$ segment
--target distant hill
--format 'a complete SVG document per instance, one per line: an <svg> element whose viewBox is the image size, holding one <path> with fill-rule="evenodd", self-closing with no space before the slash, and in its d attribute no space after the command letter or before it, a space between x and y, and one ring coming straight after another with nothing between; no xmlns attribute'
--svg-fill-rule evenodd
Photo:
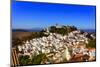
<svg viewBox="0 0 100 67"><path fill-rule="evenodd" d="M95 33L97 31L94 29L79 29L85 32L91 33Z"/></svg>
<svg viewBox="0 0 100 67"><path fill-rule="evenodd" d="M12 29L12 32L39 32L43 30L42 28L36 28L32 29Z"/></svg>
<svg viewBox="0 0 100 67"><path fill-rule="evenodd" d="M22 29L12 29L12 32L28 32L28 30Z"/></svg>

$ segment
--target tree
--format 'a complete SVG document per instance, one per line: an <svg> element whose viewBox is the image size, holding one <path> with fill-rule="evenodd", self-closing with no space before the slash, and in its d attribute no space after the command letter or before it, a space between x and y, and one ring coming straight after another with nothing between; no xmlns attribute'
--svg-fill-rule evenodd
<svg viewBox="0 0 100 67"><path fill-rule="evenodd" d="M56 31L56 27L55 26L51 26L50 28L50 32L54 33Z"/></svg>
<svg viewBox="0 0 100 67"><path fill-rule="evenodd" d="M32 60L32 64L41 64L42 61L46 59L46 55L41 53L41 54L38 55L33 57Z"/></svg>
<svg viewBox="0 0 100 67"><path fill-rule="evenodd" d="M28 55L24 56L20 56L19 58L19 61L20 65L26 65L30 64L31 60Z"/></svg>
<svg viewBox="0 0 100 67"><path fill-rule="evenodd" d="M54 33L63 34L61 35L66 35L71 32L75 30L76 30L78 29L74 26L64 26L64 25L60 28L56 28L56 26L51 26L50 28L50 32Z"/></svg>
<svg viewBox="0 0 100 67"><path fill-rule="evenodd" d="M93 40L89 40L89 43L85 46L88 48L96 48L96 39L91 39Z"/></svg>

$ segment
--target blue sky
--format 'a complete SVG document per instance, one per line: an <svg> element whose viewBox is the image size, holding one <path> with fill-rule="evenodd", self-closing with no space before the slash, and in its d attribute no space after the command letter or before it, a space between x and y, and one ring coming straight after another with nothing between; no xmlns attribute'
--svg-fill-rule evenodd
<svg viewBox="0 0 100 67"><path fill-rule="evenodd" d="M31 2L21 2L17 1L15 2L16 1L12 2L12 28L20 28L24 29L39 28L37 27L42 28L47 27L53 25L55 25L57 23L61 25L73 25L79 28L84 29L95 29L95 13L96 7L94 6L85 6L79 5L65 4L67 5L63 4L51 4L47 3Z"/></svg>

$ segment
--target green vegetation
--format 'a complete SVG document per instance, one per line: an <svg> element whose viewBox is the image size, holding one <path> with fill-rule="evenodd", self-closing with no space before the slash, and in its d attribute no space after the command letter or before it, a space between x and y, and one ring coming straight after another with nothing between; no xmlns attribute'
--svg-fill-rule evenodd
<svg viewBox="0 0 100 67"><path fill-rule="evenodd" d="M96 48L96 39L92 39L90 41L89 39L89 43L85 46L88 48Z"/></svg>
<svg viewBox="0 0 100 67"><path fill-rule="evenodd" d="M60 28L56 28L56 26L51 26L50 28L50 32L54 33L63 34L61 35L66 35L70 32L78 29L74 26L63 26Z"/></svg>
<svg viewBox="0 0 100 67"><path fill-rule="evenodd" d="M40 54L32 58L32 64L41 64L42 61L46 59L46 55L44 54Z"/></svg>
<svg viewBox="0 0 100 67"><path fill-rule="evenodd" d="M28 55L25 56L21 56L19 57L19 61L20 65L26 65L30 64L31 58L30 60Z"/></svg>
<svg viewBox="0 0 100 67"><path fill-rule="evenodd" d="M31 60L28 55L24 56L20 56L19 59L20 66L21 65L29 65L36 64L34 65L38 64L42 64L40 63L46 59L46 55L44 54L40 54L36 56L31 57L33 58Z"/></svg>
<svg viewBox="0 0 100 67"><path fill-rule="evenodd" d="M43 37L43 36L47 37L49 35L44 34L44 32L37 32L33 34L32 33L33 38Z"/></svg>

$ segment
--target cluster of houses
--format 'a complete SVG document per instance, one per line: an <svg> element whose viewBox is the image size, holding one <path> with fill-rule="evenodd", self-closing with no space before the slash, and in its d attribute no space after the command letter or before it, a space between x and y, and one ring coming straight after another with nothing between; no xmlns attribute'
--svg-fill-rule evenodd
<svg viewBox="0 0 100 67"><path fill-rule="evenodd" d="M32 40L28 41L26 41L23 45L19 45L18 48L18 52L19 50L18 56L23 55L29 55L31 59L34 56L36 56L40 54L41 53L47 54L46 55L46 57L49 58L44 61L40 63L42 64L46 64L55 63L70 62L72 62L70 61L78 57L78 56L82 56L81 57L79 61L90 61L95 60L95 52L96 52L95 48L90 49L86 48L86 44L88 44L88 38L86 37L87 33L80 34L82 33L78 30L70 32L68 35L63 35L55 33L50 33L49 31L49 36L45 37L33 38ZM84 56L86 56L89 58L84 58Z"/></svg>

